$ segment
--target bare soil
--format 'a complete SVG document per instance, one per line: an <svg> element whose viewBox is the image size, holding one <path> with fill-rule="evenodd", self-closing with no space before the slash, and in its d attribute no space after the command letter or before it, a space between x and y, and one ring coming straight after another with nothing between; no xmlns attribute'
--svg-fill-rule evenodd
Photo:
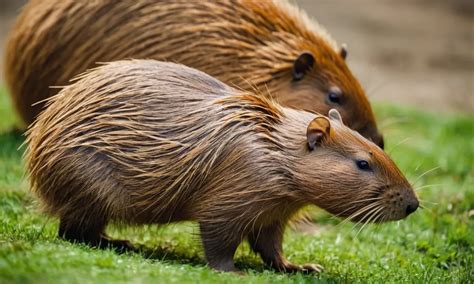
<svg viewBox="0 0 474 284"><path fill-rule="evenodd" d="M466 0L294 0L297 4L328 29L339 43L347 43L349 47L349 64L366 89L371 100L414 106L434 111L474 113L474 1ZM0 53L3 54L5 38L19 9L25 1L21 0L0 0ZM3 70L2 64L0 59L0 69Z"/></svg>

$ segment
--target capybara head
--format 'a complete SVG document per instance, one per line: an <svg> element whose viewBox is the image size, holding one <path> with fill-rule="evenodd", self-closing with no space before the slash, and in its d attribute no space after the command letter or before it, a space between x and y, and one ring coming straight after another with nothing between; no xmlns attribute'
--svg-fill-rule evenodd
<svg viewBox="0 0 474 284"><path fill-rule="evenodd" d="M329 113L329 118L320 116L312 120L307 129L307 141L308 153L304 158L299 169L307 182L304 186L308 198L315 204L335 215L348 218L354 221L365 222L380 222L403 219L416 210L419 204L416 196L410 184L387 154L374 144L343 125L341 115L333 108ZM311 188L318 188L316 195Z"/></svg>
<svg viewBox="0 0 474 284"><path fill-rule="evenodd" d="M326 114L333 108L338 110L347 126L355 130L372 141L383 149L384 145L383 136L379 133L371 107L364 91L349 69L345 61L347 54L346 48L342 46L339 53L334 52L330 47L314 49L300 53L295 59L291 72L287 72L286 76L289 83L281 86L279 100L282 104L299 109Z"/></svg>
<svg viewBox="0 0 474 284"><path fill-rule="evenodd" d="M272 70L272 80L264 83L281 104L289 107L327 115L330 109L337 109L346 125L355 130L382 148L384 147L383 136L379 133L371 106L362 87L351 71L346 63L348 52L346 44L338 45L323 27L308 17L306 13L291 5L285 4L285 1L247 1L255 4L249 5L256 14L266 17L273 26L269 31L274 37L274 44L270 44L264 49L272 55L271 59L265 54L255 57L262 57L260 65L265 66L267 61L272 62L274 66L266 68ZM252 81L259 82L258 78Z"/></svg>

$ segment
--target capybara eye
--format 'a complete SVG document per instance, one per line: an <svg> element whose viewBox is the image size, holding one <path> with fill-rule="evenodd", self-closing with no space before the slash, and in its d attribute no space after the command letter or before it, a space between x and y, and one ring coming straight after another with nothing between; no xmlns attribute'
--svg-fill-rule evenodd
<svg viewBox="0 0 474 284"><path fill-rule="evenodd" d="M359 169L366 171L372 170L371 169L371 168L369 164L366 160L357 160L356 163Z"/></svg>
<svg viewBox="0 0 474 284"><path fill-rule="evenodd" d="M329 91L328 94L328 98L330 102L336 104L340 104L340 97L341 97L340 93L339 93L335 91Z"/></svg>

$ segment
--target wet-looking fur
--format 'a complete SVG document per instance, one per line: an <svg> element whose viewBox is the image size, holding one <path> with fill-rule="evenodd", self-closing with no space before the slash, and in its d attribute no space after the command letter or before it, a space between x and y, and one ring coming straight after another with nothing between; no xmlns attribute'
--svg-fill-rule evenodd
<svg viewBox="0 0 474 284"><path fill-rule="evenodd" d="M346 49L339 47L324 29L315 22L310 21L307 14L283 0L204 0L197 1L179 0L164 0L118 1L112 0L90 1L60 0L31 0L24 8L11 32L6 49L5 69L6 81L19 114L27 123L31 123L44 106L40 101L56 93L58 89L48 87L67 85L70 79L101 62L129 59L154 59L180 63L205 72L232 86L248 90L250 83L262 90L268 89L284 106L325 114L332 108L338 109L347 125L383 147L383 140L378 131L371 107L363 90L345 63Z"/></svg>
<svg viewBox="0 0 474 284"><path fill-rule="evenodd" d="M281 246L285 224L298 209L307 204L314 204L338 216L349 216L352 220L379 222L402 219L410 213L408 207L417 205L417 199L410 185L392 161L380 148L343 124L337 111L332 110L327 117L283 107L264 95L236 90L197 70L180 65L149 60L133 60L110 63L84 74L75 82L50 99L48 106L28 131L26 159L32 191L39 197L47 213L60 218L59 235L71 241L85 242L94 246L120 246L126 243L109 239L104 233L105 226L112 221L127 224L160 224L185 220L198 221L207 260L211 267L226 271L234 269L233 256L238 245L247 238L253 250L261 255L265 263L281 271L320 270L316 265L297 266L284 259ZM370 163L371 169L360 170L356 164L360 159Z"/></svg>

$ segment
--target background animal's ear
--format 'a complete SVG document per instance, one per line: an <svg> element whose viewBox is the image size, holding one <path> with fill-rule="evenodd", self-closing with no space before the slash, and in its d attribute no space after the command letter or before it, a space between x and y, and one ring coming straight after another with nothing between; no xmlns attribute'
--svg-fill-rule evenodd
<svg viewBox="0 0 474 284"><path fill-rule="evenodd" d="M319 145L330 135L331 127L329 120L325 117L319 116L321 117L317 117L311 121L307 128L307 137L308 149L311 151L315 149L315 147Z"/></svg>
<svg viewBox="0 0 474 284"><path fill-rule="evenodd" d="M341 45L340 50L340 56L345 60L347 57L348 53L347 44L345 44L345 43Z"/></svg>
<svg viewBox="0 0 474 284"><path fill-rule="evenodd" d="M339 112L335 109L330 109L329 113L328 115L331 120L334 120L340 122L342 125L343 123L342 118Z"/></svg>
<svg viewBox="0 0 474 284"><path fill-rule="evenodd" d="M293 67L293 76L294 80L299 80L303 78L306 72L310 70L313 67L314 63L314 58L311 52L302 52L295 61Z"/></svg>

